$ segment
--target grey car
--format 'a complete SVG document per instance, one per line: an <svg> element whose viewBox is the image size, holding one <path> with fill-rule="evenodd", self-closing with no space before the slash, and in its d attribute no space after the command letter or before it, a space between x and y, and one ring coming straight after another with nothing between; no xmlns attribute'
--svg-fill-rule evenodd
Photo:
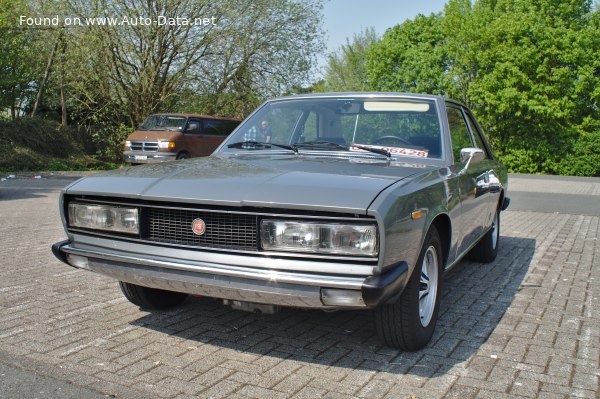
<svg viewBox="0 0 600 399"><path fill-rule="evenodd" d="M125 168L84 178L68 186L61 195L60 210L68 239L53 246L54 255L69 265L115 278L129 301L145 309L166 309L180 304L189 293L215 298L237 309L272 313L282 306L330 310L347 309L369 309L374 312L375 331L386 345L405 350L416 350L428 344L433 334L439 309L442 275L467 254L475 261L492 262L497 255L500 236L500 212L508 207L506 169L494 156L472 113L462 104L437 96L396 93L334 93L292 96L267 101L248 117L210 157Z"/></svg>

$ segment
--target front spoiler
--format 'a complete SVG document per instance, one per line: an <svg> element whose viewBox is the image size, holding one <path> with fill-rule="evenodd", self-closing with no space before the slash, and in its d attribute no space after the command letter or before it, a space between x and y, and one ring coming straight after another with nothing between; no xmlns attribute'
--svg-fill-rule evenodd
<svg viewBox="0 0 600 399"><path fill-rule="evenodd" d="M375 307L398 297L403 289L408 273L409 267L404 261L381 276L345 276L268 270L264 270L198 262L184 262L180 260L148 257L138 253L126 255L105 252L100 248L78 248L69 240L56 243L52 247L52 252L61 261L71 266L88 270L125 282L153 288L224 299L303 308L333 308L323 303L321 289L336 289L360 292L362 297L362 304L348 308ZM73 256L77 257L80 262L73 262Z"/></svg>

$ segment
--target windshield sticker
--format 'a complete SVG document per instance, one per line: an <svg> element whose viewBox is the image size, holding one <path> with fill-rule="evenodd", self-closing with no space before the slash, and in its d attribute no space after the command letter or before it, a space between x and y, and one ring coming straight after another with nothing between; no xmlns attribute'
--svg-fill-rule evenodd
<svg viewBox="0 0 600 399"><path fill-rule="evenodd" d="M392 161L388 163L387 162L388 166L397 167L423 168L427 168L428 165L424 164L420 164L404 162L400 161ZM362 164L381 164L387 161L377 158L370 159L358 158L352 158L348 161L351 163Z"/></svg>
<svg viewBox="0 0 600 399"><path fill-rule="evenodd" d="M411 149L396 147L381 146L360 144L362 146L379 149L383 149L389 151L393 155L403 155L407 156L427 158L428 154L428 150L423 150ZM351 146L349 151L368 152L368 151L361 149L357 147Z"/></svg>

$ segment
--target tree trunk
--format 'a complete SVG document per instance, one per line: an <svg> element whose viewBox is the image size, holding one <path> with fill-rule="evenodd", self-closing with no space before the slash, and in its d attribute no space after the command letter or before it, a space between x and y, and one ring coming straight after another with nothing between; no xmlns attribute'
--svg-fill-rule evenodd
<svg viewBox="0 0 600 399"><path fill-rule="evenodd" d="M60 59L61 63L60 68L60 92L61 114L61 125L66 128L67 124L67 119L66 98L64 80L64 66L65 56L67 44L64 35L61 35L59 39L62 39L61 53L61 57Z"/></svg>
<svg viewBox="0 0 600 399"><path fill-rule="evenodd" d="M46 69L45 70L44 76L40 84L36 99L34 103L33 108L31 113L31 117L34 117L41 102L45 85L46 85L49 78L52 65L54 61L55 53L59 45L60 37L56 42L51 51Z"/></svg>

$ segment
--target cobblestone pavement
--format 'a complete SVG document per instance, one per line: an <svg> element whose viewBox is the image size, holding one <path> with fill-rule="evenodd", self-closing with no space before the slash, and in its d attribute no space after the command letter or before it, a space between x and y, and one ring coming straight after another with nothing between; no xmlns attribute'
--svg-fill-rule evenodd
<svg viewBox="0 0 600 399"><path fill-rule="evenodd" d="M63 265L52 256L49 245L64 238L57 210L58 184L40 182L40 189L11 190L0 186L0 361L115 397L312 398L433 398L437 397L476 398L529 397L560 398L572 397L599 398L600 365L600 262L599 217L513 211L503 213L501 251L492 265L463 261L444 278L441 313L434 338L430 346L416 353L403 353L382 346L374 336L370 312L336 312L286 310L268 317L232 310L208 299L192 298L178 310L150 313L141 311L123 298L114 280Z"/></svg>

